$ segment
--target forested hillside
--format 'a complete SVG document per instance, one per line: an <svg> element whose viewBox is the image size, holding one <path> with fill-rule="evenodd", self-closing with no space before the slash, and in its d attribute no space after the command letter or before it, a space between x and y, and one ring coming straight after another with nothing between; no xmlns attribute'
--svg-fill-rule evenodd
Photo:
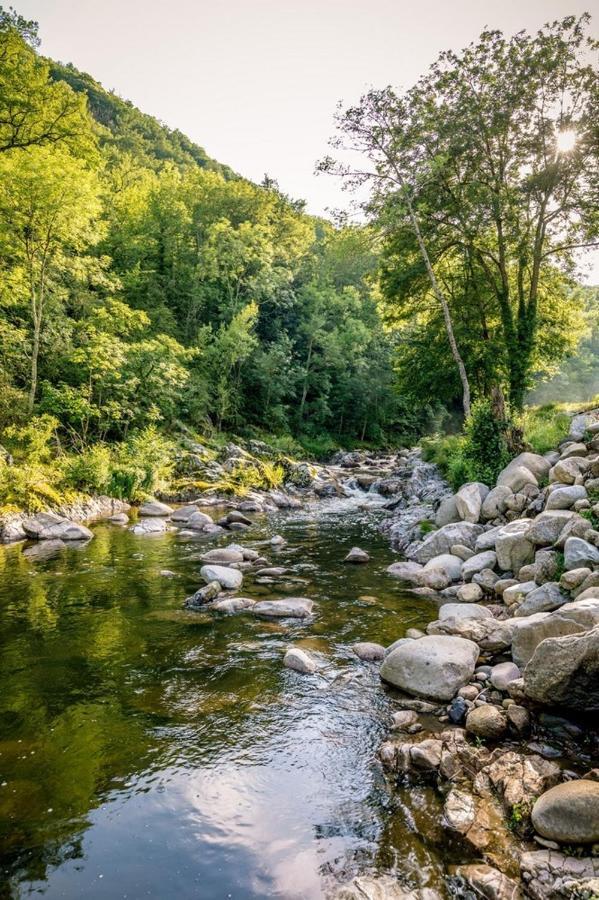
<svg viewBox="0 0 599 900"><path fill-rule="evenodd" d="M536 378L553 373L589 332L585 319L585 296L573 276L571 249L590 241L597 214L592 212L596 86L580 57L586 21L568 20L524 46L538 75L524 84L509 42L491 32L461 57L450 55L401 101L390 92L373 92L339 119L340 132L364 150L376 180L364 225L335 224L306 215L303 204L284 195L271 178L256 186L209 157L202 149L99 85L91 76L40 56L37 26L13 12L0 12L0 441L13 456L59 466L51 481L91 490L106 487L107 477L64 475L62 460L72 451L128 467L146 438L153 447L176 426L204 435L226 433L295 440L314 452L357 441L381 444L412 440L449 413L459 412L462 398L481 402L499 392L518 410ZM543 144L521 141L522 123L539 115L535 97L545 87L557 103L560 87L551 80L561 65L570 66L571 84L584 99L575 124L580 136L575 151L547 159ZM479 115L489 130L486 143L471 140L478 130L463 87L483 60L491 76L479 86ZM520 120L494 119L495 111L507 103L520 103ZM21 503L24 491L4 487L3 502ZM546 141L555 141L555 124L543 123ZM496 166L508 146L512 150L500 175ZM40 481L39 472L23 476L26 485Z"/></svg>

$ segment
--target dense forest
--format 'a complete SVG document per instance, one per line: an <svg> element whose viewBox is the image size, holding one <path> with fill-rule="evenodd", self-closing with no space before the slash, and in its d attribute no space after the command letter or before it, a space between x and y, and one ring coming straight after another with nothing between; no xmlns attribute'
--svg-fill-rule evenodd
<svg viewBox="0 0 599 900"><path fill-rule="evenodd" d="M0 9L0 441L7 454L37 455L41 463L70 452L116 458L125 466L177 426L203 434L291 437L313 452L362 440L378 445L411 440L499 392L516 415L534 382L553 375L582 340L591 341L598 296L576 283L574 254L597 239L597 101L587 17L555 23L535 36L487 33L460 55L447 53L406 96L372 90L357 106L339 113L336 146L342 161L324 160L320 168L372 186L362 224L332 223L306 214L303 203L285 196L269 176L257 186L207 156L204 150L102 87L90 76L40 56L37 25ZM73 488L105 488L81 464ZM347 144L362 154L356 166L344 162ZM560 135L575 135L572 148L560 143ZM2 502L20 499L4 487Z"/></svg>

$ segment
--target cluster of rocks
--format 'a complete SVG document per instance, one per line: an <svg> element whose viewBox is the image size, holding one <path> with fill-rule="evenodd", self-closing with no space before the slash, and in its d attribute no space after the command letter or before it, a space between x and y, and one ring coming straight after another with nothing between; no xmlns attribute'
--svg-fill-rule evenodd
<svg viewBox="0 0 599 900"><path fill-rule="evenodd" d="M86 542L94 535L84 523L106 520L125 515L129 509L129 503L105 496L97 496L80 503L52 511L43 511L30 516L24 513L13 513L0 517L0 543L14 543L27 540L45 542L47 551L51 542L57 549L76 542Z"/></svg>
<svg viewBox="0 0 599 900"><path fill-rule="evenodd" d="M557 450L544 456L522 452L500 474L495 485L465 484L456 494L443 496L434 513L435 530L403 545L405 560L391 565L387 571L416 593L439 599L439 616L422 632L413 628L386 650L380 671L383 680L404 693L393 721L393 735L380 750L385 768L396 776L433 778L445 798L444 825L484 859L486 887L474 884L467 865L457 874L477 895L498 898L521 896L522 891L535 899L590 896L597 890L599 830L599 777L597 770L570 772L534 752L535 741L523 745L550 708L562 708L564 716L599 712L599 529L599 416L595 413L573 418L570 434ZM572 857L571 845L579 846L581 851Z"/></svg>

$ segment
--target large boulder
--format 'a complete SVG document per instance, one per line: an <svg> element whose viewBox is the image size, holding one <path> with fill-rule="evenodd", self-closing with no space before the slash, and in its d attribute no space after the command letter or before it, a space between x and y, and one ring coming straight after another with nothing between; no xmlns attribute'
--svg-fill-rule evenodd
<svg viewBox="0 0 599 900"><path fill-rule="evenodd" d="M575 537L570 537L565 541L564 552L564 567L566 571L583 567L599 565L599 549L593 545L581 538Z"/></svg>
<svg viewBox="0 0 599 900"><path fill-rule="evenodd" d="M153 499L145 502L139 507L139 516L145 516L168 517L173 513L173 508L158 500Z"/></svg>
<svg viewBox="0 0 599 900"><path fill-rule="evenodd" d="M583 485L572 485L568 486L560 486L551 491L548 496L546 506L546 510L557 509L571 509L574 504L579 500L586 499L587 495L587 491Z"/></svg>
<svg viewBox="0 0 599 900"><path fill-rule="evenodd" d="M523 467L527 469L538 479L543 479L547 478L550 468L550 463L544 456L531 452L526 451L519 454L508 464L507 469L511 468Z"/></svg>
<svg viewBox="0 0 599 900"><path fill-rule="evenodd" d="M449 554L452 546L458 544L464 545L470 549L474 549L476 539L483 530L482 526L465 522L449 523L428 535L414 554L414 558L418 563L425 564L435 557L445 554Z"/></svg>
<svg viewBox="0 0 599 900"><path fill-rule="evenodd" d="M457 508L455 495L451 495L442 499L435 516L435 523L438 528L440 528L448 524L460 521L460 516Z"/></svg>
<svg viewBox="0 0 599 900"><path fill-rule="evenodd" d="M549 473L549 479L552 483L557 482L568 485L574 484L579 475L583 474L589 468L590 464L588 459L580 457L574 457L567 459L561 460L552 467Z"/></svg>
<svg viewBox="0 0 599 900"><path fill-rule="evenodd" d="M185 523L186 528L196 531L206 531L215 525L209 515L198 510L197 510L191 514Z"/></svg>
<svg viewBox="0 0 599 900"><path fill-rule="evenodd" d="M511 499L514 495L511 489L505 485L496 485L487 495L482 503L481 512L481 518L483 521L492 520L504 515L507 509L507 501Z"/></svg>
<svg viewBox="0 0 599 900"><path fill-rule="evenodd" d="M460 488L455 497L456 507L461 520L473 523L477 523L479 520L483 501L489 493L489 489L485 484L478 482L466 483Z"/></svg>
<svg viewBox="0 0 599 900"><path fill-rule="evenodd" d="M497 557L495 551L489 550L476 554L465 561L462 568L462 576L463 580L467 581L471 579L473 575L487 569L493 569L497 562Z"/></svg>
<svg viewBox="0 0 599 900"><path fill-rule="evenodd" d="M526 596L522 603L515 611L515 616L520 617L525 617L534 614L544 612L550 612L557 609L568 601L568 596L561 589L558 583L554 582L548 582L530 591Z"/></svg>
<svg viewBox="0 0 599 900"><path fill-rule="evenodd" d="M497 556L497 563L500 569L504 571L518 572L521 568L534 560L534 546L527 536L530 525L530 520L524 519L518 519L500 528L495 540L495 549Z"/></svg>
<svg viewBox="0 0 599 900"><path fill-rule="evenodd" d="M253 613L258 616L268 618L307 618L312 615L313 607L313 601L307 598L295 597L290 597L281 600L263 601L257 602L252 609Z"/></svg>
<svg viewBox="0 0 599 900"><path fill-rule="evenodd" d="M423 567L421 564L411 561L402 561L391 564L386 570L388 574L410 584L418 585L422 584L422 577Z"/></svg>
<svg viewBox="0 0 599 900"><path fill-rule="evenodd" d="M83 541L91 539L93 535L90 529L83 525L51 512L43 512L22 521L22 527L28 537L39 540Z"/></svg>
<svg viewBox="0 0 599 900"><path fill-rule="evenodd" d="M532 700L544 705L562 707L586 711L599 711L599 625L584 633L544 639L536 648L524 671L524 689L527 696Z"/></svg>
<svg viewBox="0 0 599 900"><path fill-rule="evenodd" d="M507 720L504 712L491 704L485 704L471 710L466 717L466 730L471 733L480 738L495 740L503 736L507 729Z"/></svg>
<svg viewBox="0 0 599 900"><path fill-rule="evenodd" d="M572 511L564 509L555 509L553 510L547 510L536 517L531 523L526 536L529 541L538 546L549 546L556 543L564 528L575 515Z"/></svg>
<svg viewBox="0 0 599 900"><path fill-rule="evenodd" d="M463 562L459 557L448 553L444 553L428 561L424 566L422 572L422 584L438 589L445 587L452 582L456 581L461 577Z"/></svg>
<svg viewBox="0 0 599 900"><path fill-rule="evenodd" d="M519 620L513 634L512 653L514 661L521 667L525 666L531 658L537 646L544 640L551 637L560 637L589 630L599 624L599 599L584 599L564 604L558 609L551 613L539 613L524 619Z"/></svg>
<svg viewBox="0 0 599 900"><path fill-rule="evenodd" d="M380 673L383 680L400 689L416 696L448 701L473 675L479 653L479 647L472 641L457 637L441 635L443 636L427 636L403 644L387 655L382 665Z"/></svg>
<svg viewBox="0 0 599 900"><path fill-rule="evenodd" d="M499 475L497 481L497 486L503 486L509 488L513 494L518 493L529 484L533 487L538 487L538 481L534 474L525 466L517 465L510 463Z"/></svg>
<svg viewBox="0 0 599 900"><path fill-rule="evenodd" d="M599 782L585 779L579 779L557 785L539 797L533 807L531 816L533 827L543 837L560 843L587 844L599 842Z"/></svg>
<svg viewBox="0 0 599 900"><path fill-rule="evenodd" d="M144 535L164 533L167 529L167 520L155 517L145 517L130 527L129 530L133 533L139 535Z"/></svg>
<svg viewBox="0 0 599 900"><path fill-rule="evenodd" d="M442 621L453 617L465 619L470 618L476 618L480 619L487 618L493 618L491 611L486 607L477 605L473 603L450 603L442 604L439 610L439 620Z"/></svg>
<svg viewBox="0 0 599 900"><path fill-rule="evenodd" d="M243 581L243 574L238 570L223 566L209 564L201 567L200 572L201 577L207 584L216 580L225 590L237 590L241 585Z"/></svg>

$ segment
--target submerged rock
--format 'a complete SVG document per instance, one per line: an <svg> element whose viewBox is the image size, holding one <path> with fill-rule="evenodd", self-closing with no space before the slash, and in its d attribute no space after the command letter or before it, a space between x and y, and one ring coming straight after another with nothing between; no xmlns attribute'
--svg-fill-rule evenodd
<svg viewBox="0 0 599 900"><path fill-rule="evenodd" d="M142 504L139 509L139 515L145 517L145 516L168 517L174 512L173 508L164 503L154 499L152 499Z"/></svg>
<svg viewBox="0 0 599 900"><path fill-rule="evenodd" d="M369 554L364 551L358 547L353 547L344 559L344 562L350 563L359 564L367 563L370 558Z"/></svg>

